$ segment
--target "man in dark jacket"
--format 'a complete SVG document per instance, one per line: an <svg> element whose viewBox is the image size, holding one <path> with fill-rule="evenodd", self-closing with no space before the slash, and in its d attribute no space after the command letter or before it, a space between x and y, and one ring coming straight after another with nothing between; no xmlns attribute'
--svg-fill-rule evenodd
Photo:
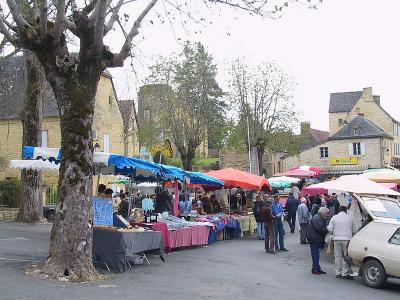
<svg viewBox="0 0 400 300"><path fill-rule="evenodd" d="M266 199L265 204L262 208L261 211L261 216L263 223L265 227L265 247L266 253L272 254L276 254L277 253L275 249L275 230L274 221L273 223L274 218L271 211L272 199Z"/></svg>
<svg viewBox="0 0 400 300"><path fill-rule="evenodd" d="M296 219L297 209L300 203L299 204L299 200L294 197L293 193L290 192L286 203L285 208L286 209L288 214L287 219L291 232L292 233L294 233L295 229Z"/></svg>
<svg viewBox="0 0 400 300"><path fill-rule="evenodd" d="M308 227L307 239L310 244L311 255L312 259L312 274L316 275L327 274L321 268L319 264L319 249L324 246L325 242L325 237L328 232L327 227L326 220L329 215L329 208L321 207L316 215L312 217L312 218Z"/></svg>
<svg viewBox="0 0 400 300"><path fill-rule="evenodd" d="M264 205L265 207L265 202L264 202L262 197L259 193L256 198L256 202L254 203L253 212L255 219L257 223L257 231L258 239L260 240L264 240L265 238L264 226L263 221L261 215L261 211L263 207Z"/></svg>

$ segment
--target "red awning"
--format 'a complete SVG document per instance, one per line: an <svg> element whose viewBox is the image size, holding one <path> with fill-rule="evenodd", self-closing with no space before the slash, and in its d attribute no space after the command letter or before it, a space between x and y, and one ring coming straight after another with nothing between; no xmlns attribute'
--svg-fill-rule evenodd
<svg viewBox="0 0 400 300"><path fill-rule="evenodd" d="M227 188L239 188L251 190L258 190L267 191L271 190L270 186L266 178L246 172L242 171L232 168L228 168L224 169L215 171L211 171L205 174L216 178L225 182L224 187Z"/></svg>

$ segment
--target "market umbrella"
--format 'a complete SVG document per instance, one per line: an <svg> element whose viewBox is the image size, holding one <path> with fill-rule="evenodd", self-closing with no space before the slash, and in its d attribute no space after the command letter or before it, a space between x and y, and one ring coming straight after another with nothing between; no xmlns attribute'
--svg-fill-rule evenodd
<svg viewBox="0 0 400 300"><path fill-rule="evenodd" d="M298 183L300 180L300 178L291 177L285 176L282 176L278 177L274 177L268 178L268 181L271 185L271 182L281 182Z"/></svg>
<svg viewBox="0 0 400 300"><path fill-rule="evenodd" d="M361 194L366 194L389 195L400 196L400 193L396 192L382 185L368 179L361 175L347 175L337 178L339 179L324 182L312 185L307 188L319 188L329 190L333 190Z"/></svg>
<svg viewBox="0 0 400 300"><path fill-rule="evenodd" d="M400 171L387 169L379 169L376 171L372 171L363 173L362 175L367 178L375 182L384 183L393 183L400 184Z"/></svg>
<svg viewBox="0 0 400 300"><path fill-rule="evenodd" d="M297 168L298 169L289 170L285 172L277 173L273 176L280 176L297 177L304 178L316 176L316 173L313 171L299 169Z"/></svg>
<svg viewBox="0 0 400 300"><path fill-rule="evenodd" d="M239 188L251 190L260 190L265 191L272 190L266 178L246 172L242 171L232 168L225 168L225 169L214 171L207 172L206 175L216 178L224 182L224 187L229 189L230 188Z"/></svg>

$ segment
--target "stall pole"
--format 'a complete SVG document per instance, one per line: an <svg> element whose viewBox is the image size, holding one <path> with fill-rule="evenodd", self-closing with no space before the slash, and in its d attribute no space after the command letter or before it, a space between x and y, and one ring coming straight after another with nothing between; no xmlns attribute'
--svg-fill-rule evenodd
<svg viewBox="0 0 400 300"><path fill-rule="evenodd" d="M100 173L101 168L99 167L97 168L98 174L97 178L96 191L96 198L98 195L98 188L100 179L100 175L101 171Z"/></svg>

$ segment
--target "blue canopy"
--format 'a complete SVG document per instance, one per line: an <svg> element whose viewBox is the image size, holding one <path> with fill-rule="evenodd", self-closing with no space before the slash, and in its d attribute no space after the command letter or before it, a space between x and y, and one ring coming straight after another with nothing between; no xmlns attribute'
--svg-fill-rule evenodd
<svg viewBox="0 0 400 300"><path fill-rule="evenodd" d="M210 176L203 173L197 172L186 172L187 176L190 180L190 184L208 185L210 186L221 187L221 189L224 185L224 182L216 178Z"/></svg>
<svg viewBox="0 0 400 300"><path fill-rule="evenodd" d="M163 176L170 180L178 180L183 181L186 175L186 172L180 168L173 166L168 165L164 165L160 164L159 166L161 166Z"/></svg>

